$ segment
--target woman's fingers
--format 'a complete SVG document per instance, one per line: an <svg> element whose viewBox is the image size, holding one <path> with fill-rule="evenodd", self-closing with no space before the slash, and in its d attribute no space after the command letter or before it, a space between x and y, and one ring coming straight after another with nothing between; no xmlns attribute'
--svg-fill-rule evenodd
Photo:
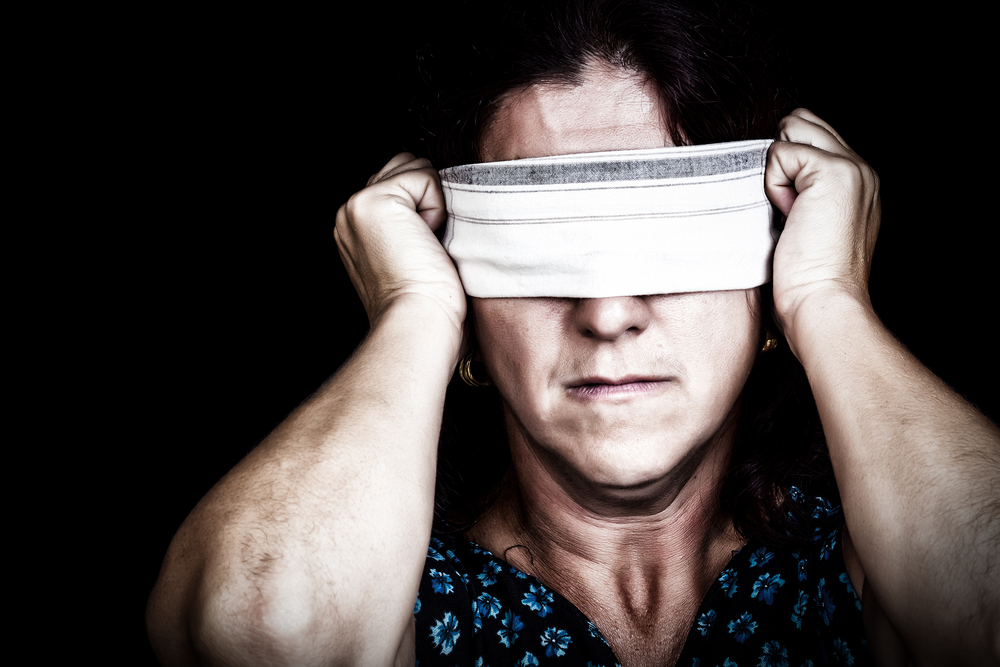
<svg viewBox="0 0 1000 667"><path fill-rule="evenodd" d="M811 145L835 154L856 156L844 140L831 126L807 109L800 108L793 111L779 122L778 140Z"/></svg>
<svg viewBox="0 0 1000 667"><path fill-rule="evenodd" d="M404 188L415 205L416 212L422 217L432 230L436 231L447 218L438 173L426 158L416 158L413 154L405 152L396 155L378 172L368 179L368 187L372 186L407 172L422 172L431 178L433 184L424 179L399 179L398 185ZM408 205L404 199L400 203Z"/></svg>
<svg viewBox="0 0 1000 667"><path fill-rule="evenodd" d="M432 231L437 231L447 218L447 214L438 172L430 166L429 161L422 159L409 162L386 173L361 193L375 197L393 197L398 204L417 213Z"/></svg>
<svg viewBox="0 0 1000 667"><path fill-rule="evenodd" d="M375 174L368 179L367 185L370 186L401 171L405 171L407 166L414 162L421 162L423 166L430 166L429 160L418 160L412 153L404 152L396 155L392 158Z"/></svg>

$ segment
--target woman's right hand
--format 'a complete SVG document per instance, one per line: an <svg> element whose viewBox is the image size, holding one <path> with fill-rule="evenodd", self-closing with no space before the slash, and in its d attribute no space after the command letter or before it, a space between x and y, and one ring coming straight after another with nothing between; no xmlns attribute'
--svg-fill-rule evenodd
<svg viewBox="0 0 1000 667"><path fill-rule="evenodd" d="M380 171L369 179L367 187L352 196L338 211L334 235L342 260L366 310L373 327L395 302L412 296L421 297L439 305L454 321L457 328L461 330L466 314L466 301L463 287L454 264L434 234L444 223L447 216L438 174L429 161L405 152L393 157Z"/></svg>

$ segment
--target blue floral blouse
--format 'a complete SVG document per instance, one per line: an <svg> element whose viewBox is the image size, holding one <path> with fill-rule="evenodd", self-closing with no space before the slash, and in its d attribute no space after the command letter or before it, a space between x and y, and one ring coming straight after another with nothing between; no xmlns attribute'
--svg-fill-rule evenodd
<svg viewBox="0 0 1000 667"><path fill-rule="evenodd" d="M841 550L842 512L819 497L808 500L793 486L792 497L813 507L815 541L809 548L783 553L751 542L736 553L710 589L702 603L677 663L678 667L817 667L822 664L866 667L873 664L862 627L861 604L848 578ZM555 591L464 538L452 537L432 538L415 608L417 667L443 666L486 667L553 665L591 667L615 667L619 662L595 625L583 613Z"/></svg>

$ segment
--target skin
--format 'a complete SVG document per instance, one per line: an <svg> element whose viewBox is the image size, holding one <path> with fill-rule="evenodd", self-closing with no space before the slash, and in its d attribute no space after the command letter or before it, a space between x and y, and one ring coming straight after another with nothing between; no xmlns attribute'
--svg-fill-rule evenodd
<svg viewBox="0 0 1000 667"><path fill-rule="evenodd" d="M446 386L462 353L466 301L457 272L434 235L446 218L437 174L426 160L397 155L338 211L335 236L344 264L370 317L371 331L352 359L206 495L174 536L146 613L151 642L164 665L413 665L413 608L430 534L436 449ZM516 474L493 509L469 535L496 553L515 543L529 547L535 562L513 550L508 558L570 599L598 625L624 665L674 664L702 596L740 542L714 503L729 452L739 393L760 342L751 293L586 299L473 302L480 351L505 400ZM800 108L783 121L768 157L765 191L788 219L774 256L774 306L788 343L806 370L820 413L846 513L845 555L854 586L862 593L868 638L880 665L1000 665L1000 515L995 492L1000 483L1000 431L918 363L878 322L867 296L867 277L880 218L877 178L834 130L813 114ZM579 86L532 86L511 97L487 138L489 159L667 145L661 116L650 89L637 76L594 65Z"/></svg>

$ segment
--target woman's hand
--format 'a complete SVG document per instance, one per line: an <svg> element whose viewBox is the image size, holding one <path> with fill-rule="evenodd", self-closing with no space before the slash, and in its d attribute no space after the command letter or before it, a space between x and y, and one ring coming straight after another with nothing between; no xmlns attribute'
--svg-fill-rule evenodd
<svg viewBox="0 0 1000 667"><path fill-rule="evenodd" d="M797 109L780 122L778 140L771 146L765 177L765 189L769 198L788 218L774 255L773 292L777 318L795 352L796 317L806 300L844 294L870 306L867 287L872 256L880 222L880 207L877 175L844 141L835 130L808 110Z"/></svg>
<svg viewBox="0 0 1000 667"><path fill-rule="evenodd" d="M370 178L367 187L354 195L338 210L334 232L339 252L373 326L395 302L410 296L425 297L442 308L460 330L466 314L466 302L463 287L453 263L434 234L446 220L445 204L437 172L426 159L418 159L410 153L401 153L388 162L379 172Z"/></svg>

